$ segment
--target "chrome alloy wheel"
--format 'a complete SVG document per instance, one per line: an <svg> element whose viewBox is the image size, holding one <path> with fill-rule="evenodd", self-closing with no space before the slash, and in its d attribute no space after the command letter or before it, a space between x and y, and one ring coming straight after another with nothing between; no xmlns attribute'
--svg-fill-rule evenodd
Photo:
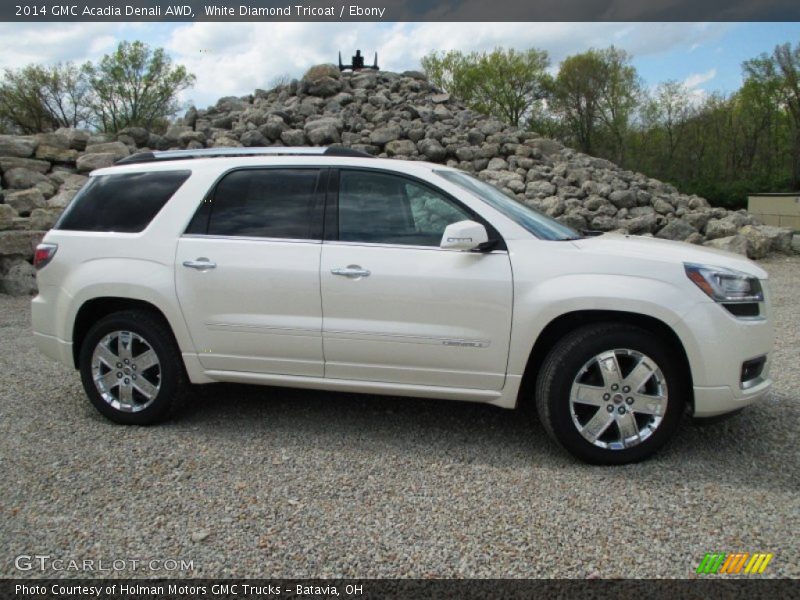
<svg viewBox="0 0 800 600"><path fill-rule="evenodd" d="M668 403L668 391L665 377L656 363L649 357L637 351L628 349L613 349L597 355L585 363L574 380L570 393L570 409L573 422L584 439L598 447L613 450L620 450L638 445L652 435L662 422Z"/></svg>
<svg viewBox="0 0 800 600"><path fill-rule="evenodd" d="M157 355L149 343L141 336L131 331L114 331L103 337L95 347L91 361L92 377L97 390L104 401L117 410L125 412L138 412L148 407L157 397L161 384L161 366Z"/></svg>

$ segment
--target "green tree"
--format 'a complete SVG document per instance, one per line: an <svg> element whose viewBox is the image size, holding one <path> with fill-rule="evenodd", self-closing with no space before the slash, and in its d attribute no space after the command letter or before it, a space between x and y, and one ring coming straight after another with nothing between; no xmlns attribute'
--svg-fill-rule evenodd
<svg viewBox="0 0 800 600"><path fill-rule="evenodd" d="M89 117L88 100L90 92L87 78L83 70L72 63L59 64L47 66L32 64L18 70L6 69L0 87L0 122L6 130L26 134L52 130L61 127L74 127L85 126Z"/></svg>
<svg viewBox="0 0 800 600"><path fill-rule="evenodd" d="M800 42L793 49L789 42L775 47L771 55L763 54L757 58L745 62L743 66L746 81L761 87L775 92L783 109L787 112L792 133L791 140L791 184L794 189L800 188Z"/></svg>
<svg viewBox="0 0 800 600"><path fill-rule="evenodd" d="M692 106L689 91L682 83L672 80L659 84L652 95L644 100L641 109L641 144L648 159L663 172L671 172L674 168L678 150L684 139L686 122L692 113Z"/></svg>
<svg viewBox="0 0 800 600"><path fill-rule="evenodd" d="M125 42L120 43L116 51L103 57L99 64L85 66L93 92L92 112L99 127L105 131L114 132L129 126L138 126L150 128L176 113L180 107L177 99L180 92L192 86L196 78L181 65L173 65L172 61L162 48L154 49L141 41Z"/></svg>
<svg viewBox="0 0 800 600"><path fill-rule="evenodd" d="M491 52L474 52L467 54L455 50L445 53L431 53L422 59L422 66L432 83L459 98L474 110L497 117L516 126L532 116L544 99L549 78L546 71L550 61L545 51L532 48L522 52L511 49L497 48Z"/></svg>
<svg viewBox="0 0 800 600"><path fill-rule="evenodd" d="M597 51L592 50L584 53L567 57L561 64L551 89L551 106L572 136L581 150L586 153L592 153L594 146L594 139L599 117L602 68L602 63Z"/></svg>
<svg viewBox="0 0 800 600"><path fill-rule="evenodd" d="M591 49L586 52L568 57L562 62L551 89L551 100L553 108L584 152L591 153L601 140L610 147L610 156L624 164L628 130L632 119L640 103L641 87L636 69L630 64L631 58L629 54L613 47L602 50Z"/></svg>
<svg viewBox="0 0 800 600"><path fill-rule="evenodd" d="M601 66L600 89L598 109L599 118L609 136L613 154L618 162L624 165L626 160L626 140L631 121L640 104L641 96L641 88L640 79L636 70L631 64L631 56L626 52L612 46L598 52Z"/></svg>

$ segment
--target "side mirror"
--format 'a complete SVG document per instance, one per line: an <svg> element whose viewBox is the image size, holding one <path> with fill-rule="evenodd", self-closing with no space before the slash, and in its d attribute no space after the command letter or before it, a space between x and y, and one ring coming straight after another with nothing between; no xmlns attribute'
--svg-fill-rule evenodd
<svg viewBox="0 0 800 600"><path fill-rule="evenodd" d="M488 242L488 234L485 227L481 224L470 220L465 220L448 225L445 230L440 244L440 248L466 251L473 250Z"/></svg>

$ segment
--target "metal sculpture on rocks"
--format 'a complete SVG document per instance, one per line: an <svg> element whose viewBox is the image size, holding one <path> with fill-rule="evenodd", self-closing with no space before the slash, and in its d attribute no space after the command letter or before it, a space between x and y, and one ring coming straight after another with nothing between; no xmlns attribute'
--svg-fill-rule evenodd
<svg viewBox="0 0 800 600"><path fill-rule="evenodd" d="M351 61L350 65L342 64L341 53L340 51L338 65L340 71L350 70L354 72L366 69L375 70L379 70L377 52L375 53L375 57L373 65L365 65L364 58L361 54L361 50L357 50Z"/></svg>

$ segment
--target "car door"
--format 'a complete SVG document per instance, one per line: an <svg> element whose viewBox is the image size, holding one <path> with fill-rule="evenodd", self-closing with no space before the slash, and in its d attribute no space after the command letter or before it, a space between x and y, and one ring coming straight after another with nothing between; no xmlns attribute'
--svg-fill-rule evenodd
<svg viewBox="0 0 800 600"><path fill-rule="evenodd" d="M175 267L176 288L179 302L203 367L214 370L322 377L324 372L321 333L322 321L319 278L324 190L327 170L308 168L259 168L234 170L223 176L203 203L178 244Z"/></svg>
<svg viewBox="0 0 800 600"><path fill-rule="evenodd" d="M371 170L343 169L332 175L332 187L339 193L329 194L328 213L334 212L336 219L326 218L326 230L334 229L323 244L320 273L323 309L323 339L326 377L419 385L498 390L504 385L508 354L512 305L512 278L510 260L501 239L496 251L481 253L439 249L439 243L447 224L479 217L447 194L427 183L390 172Z"/></svg>

